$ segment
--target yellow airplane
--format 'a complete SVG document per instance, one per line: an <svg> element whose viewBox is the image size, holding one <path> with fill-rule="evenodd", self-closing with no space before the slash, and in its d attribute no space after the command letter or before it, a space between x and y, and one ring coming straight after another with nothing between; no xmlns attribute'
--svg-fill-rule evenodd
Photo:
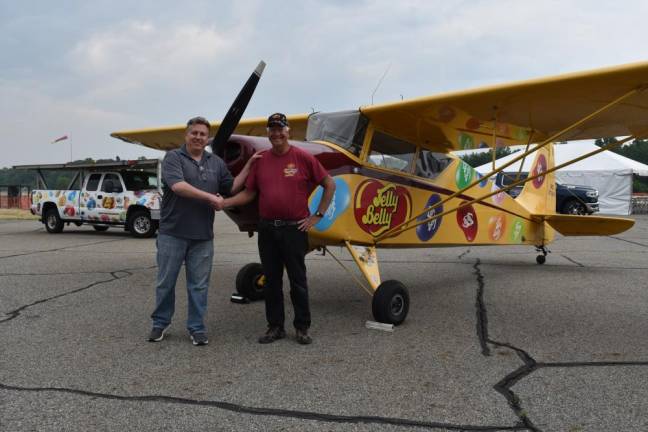
<svg viewBox="0 0 648 432"><path fill-rule="evenodd" d="M334 199L324 217L309 233L311 250L337 246L346 247L366 280L357 282L372 295L372 312L377 321L398 325L404 321L410 308L407 288L397 280L381 281L376 248L412 248L490 245L531 245L540 253L535 260L543 264L556 230L565 236L610 235L622 232L633 226L634 220L621 218L556 214L554 170L635 138L644 138L648 128L648 62L615 67L530 80L363 107L343 112L290 115L291 143L315 155L335 180L336 188ZM214 122L216 134L212 147L225 161L234 175L255 151L272 147L266 137L266 118L239 119L251 96L250 87L245 87L222 122ZM449 151L490 147L496 147L526 144L528 149L508 164L483 177ZM111 136L159 150L174 149L183 143L184 125L161 128L116 132ZM559 166L554 166L553 142L627 135L622 141ZM252 263L243 267L236 277L237 292L250 299L262 299L264 279L260 264ZM534 158L532 171L527 178L500 189L489 178L525 157ZM254 232L258 219L256 202L243 207L227 209L226 213L243 231ZM317 208L322 192L319 186L312 191L309 201L311 212ZM514 199L505 191L523 183L523 191ZM251 78L258 82L259 69Z"/></svg>

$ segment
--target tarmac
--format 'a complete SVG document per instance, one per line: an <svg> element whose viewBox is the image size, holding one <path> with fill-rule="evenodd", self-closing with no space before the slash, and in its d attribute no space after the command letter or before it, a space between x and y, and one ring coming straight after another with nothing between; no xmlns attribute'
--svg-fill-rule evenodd
<svg viewBox="0 0 648 432"><path fill-rule="evenodd" d="M382 279L398 279L408 287L411 301L408 319L391 333L364 327L372 319L370 298L330 256L312 253L307 258L313 321L313 345L298 345L288 324L288 338L264 346L256 342L265 329L264 303L237 304L230 302L238 269L248 262L258 262L256 239L241 233L223 214L218 214L207 322L210 344L194 348L185 330L186 302L184 275L178 282L174 322L162 343L146 343L154 301L155 239L135 239L116 227L100 234L89 227L68 226L61 234L48 234L37 221L0 221L0 431L194 431L631 431L648 430L648 215L631 216L637 224L626 233L608 237L558 237L544 265L536 265L534 248L523 246L378 250ZM344 248L330 249L358 278L359 273ZM285 281L287 324L293 319Z"/></svg>

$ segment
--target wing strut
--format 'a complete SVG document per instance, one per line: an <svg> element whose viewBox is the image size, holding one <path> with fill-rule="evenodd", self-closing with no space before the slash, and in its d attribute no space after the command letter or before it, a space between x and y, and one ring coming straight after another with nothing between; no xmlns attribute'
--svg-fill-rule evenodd
<svg viewBox="0 0 648 432"><path fill-rule="evenodd" d="M398 233L392 229L393 234L387 235L387 232L376 239L376 243L383 240L396 236L403 232L417 227L430 222L441 217L459 210L472 204L483 201L485 199L502 192L505 192L517 186L545 175L589 157L607 150L621 145L637 137L631 136L620 141L608 144L596 150L569 161L549 169L543 172L515 182L503 188L496 190L481 197L463 203L455 208L437 214L416 223L416 224L407 227L404 223L398 226ZM426 209L424 213L437 206L432 206L428 209ZM647 130L644 134L648 132Z"/></svg>
<svg viewBox="0 0 648 432"><path fill-rule="evenodd" d="M523 181L519 181L512 184L505 188L497 190L478 199L473 200L462 205L452 210L447 211L410 226L410 224L422 215L456 197L462 194L484 180L502 171L509 166L525 158L530 154L537 151L551 143L562 136L611 108L619 104L626 99L646 89L645 85L632 90L581 119L562 130L554 134L532 149L526 151L503 165L471 183L467 186L457 191L441 200L437 203L425 209L408 220L378 236L374 241L374 245L384 240L398 235L407 230L411 229L476 202L479 202L487 198L500 192L508 190L520 184L534 179L539 176L529 177ZM552 172L569 164L607 149L605 148L593 152L587 155L576 159L553 169L548 172ZM614 142L615 146L621 144ZM620 143L627 142L625 140Z"/></svg>

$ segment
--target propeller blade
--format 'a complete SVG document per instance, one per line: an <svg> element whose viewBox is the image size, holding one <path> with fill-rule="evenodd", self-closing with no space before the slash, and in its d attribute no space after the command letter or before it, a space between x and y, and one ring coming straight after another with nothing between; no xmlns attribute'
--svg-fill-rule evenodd
<svg viewBox="0 0 648 432"><path fill-rule="evenodd" d="M219 128L211 143L212 152L222 157L225 144L236 128L254 92L266 65L265 61L261 61L249 78L241 90L227 113L223 119Z"/></svg>

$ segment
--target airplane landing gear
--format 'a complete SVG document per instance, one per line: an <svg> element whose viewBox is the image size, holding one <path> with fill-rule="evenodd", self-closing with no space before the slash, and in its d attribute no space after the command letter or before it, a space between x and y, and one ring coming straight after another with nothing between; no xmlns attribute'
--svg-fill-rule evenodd
<svg viewBox="0 0 648 432"><path fill-rule="evenodd" d="M401 282L394 280L388 280L381 283L373 294L372 305L372 310L375 320L379 322L397 325L401 324L406 319L409 308L409 295L407 289Z"/></svg>
<svg viewBox="0 0 648 432"><path fill-rule="evenodd" d="M249 263L242 267L238 273L236 279L236 290L241 296L252 301L258 300L262 300L264 296L265 275L264 277L261 264L257 263Z"/></svg>
<svg viewBox="0 0 648 432"><path fill-rule="evenodd" d="M536 251L538 252L542 252L542 255L540 255L536 256L536 260L537 264L541 265L545 263L547 254L551 252L543 245L539 246L536 246Z"/></svg>

